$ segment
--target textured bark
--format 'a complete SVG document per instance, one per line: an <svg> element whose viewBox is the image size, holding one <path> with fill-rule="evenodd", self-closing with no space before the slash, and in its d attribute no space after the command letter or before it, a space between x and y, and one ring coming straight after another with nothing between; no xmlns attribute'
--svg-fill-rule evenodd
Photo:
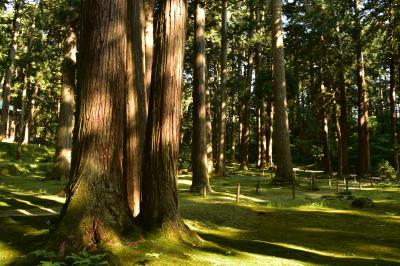
<svg viewBox="0 0 400 266"><path fill-rule="evenodd" d="M225 157L225 142L226 120L226 97L227 75L227 0L222 0L222 14L221 37L221 53L220 57L221 71L220 96L220 100L218 126L219 131L218 138L218 153L216 169L218 177L223 177L225 169L224 163Z"/></svg>
<svg viewBox="0 0 400 266"><path fill-rule="evenodd" d="M17 50L17 41L19 33L20 21L20 8L23 3L23 0L15 0L14 5L14 11L13 26L10 46L9 48L8 55L6 72L6 76L4 80L3 88L3 92L2 96L3 102L0 121L0 141L7 138L9 121L9 114L10 96L13 77L15 59Z"/></svg>
<svg viewBox="0 0 400 266"><path fill-rule="evenodd" d="M339 179L343 177L343 161L342 132L341 128L340 121L338 114L340 110L339 106L337 105L336 94L336 92L334 96L333 111L333 119L335 123L336 136L337 150L337 174Z"/></svg>
<svg viewBox="0 0 400 266"><path fill-rule="evenodd" d="M73 127L73 115L75 103L75 89L76 85L75 76L76 63L77 43L77 37L76 26L72 22L68 29L66 38L64 41L64 55L62 67L62 82L61 87L60 110L58 119L58 123L56 143L56 150L54 158L54 164L52 172L47 179L56 180L67 179L69 176L71 161L72 135Z"/></svg>
<svg viewBox="0 0 400 266"><path fill-rule="evenodd" d="M40 84L37 80L31 92L30 108L28 120L28 131L26 134L28 135L29 141L35 139L37 134L35 116L36 118L36 103L40 87Z"/></svg>
<svg viewBox="0 0 400 266"><path fill-rule="evenodd" d="M18 139L16 155L16 159L20 161L22 154L22 145L25 138L24 130L25 128L25 120L26 104L27 92L29 85L29 80L28 82L29 76L29 63L28 63L24 70L24 81L21 98L21 111L19 116L18 131ZM28 50L30 50L29 47Z"/></svg>
<svg viewBox="0 0 400 266"><path fill-rule="evenodd" d="M361 35L360 8L360 0L354 0L355 20L355 38L354 40L356 48L357 58L357 76L358 98L358 167L357 171L359 176L361 177L367 174L371 173L370 146L368 124L368 95L366 86L363 54L362 50Z"/></svg>
<svg viewBox="0 0 400 266"><path fill-rule="evenodd" d="M237 121L236 114L236 104L234 100L232 103L232 109L231 120L232 124L231 133L231 156L230 160L231 162L235 162L236 160L236 136L237 138L236 131L237 127L236 125Z"/></svg>
<svg viewBox="0 0 400 266"><path fill-rule="evenodd" d="M321 101L320 106L324 106L321 108L323 109L321 113L321 135L323 150L323 160L324 170L326 173L330 173L332 171L331 166L331 160L329 144L329 136L328 111L326 107L325 100L327 92L326 89L325 85L323 81L321 81L320 88L321 97Z"/></svg>
<svg viewBox="0 0 400 266"><path fill-rule="evenodd" d="M125 127L124 115L126 108L126 91L129 72L131 47L127 37L131 29L131 22L130 18L131 6L124 0L107 1L103 0L88 0L82 2L80 47L80 57L78 69L78 85L77 118L72 156L71 173L71 183L68 190L67 199L61 214L59 225L52 240L58 243L66 242L67 247L78 249L83 247L96 248L100 245L114 244L119 241L119 237L131 227L133 219L127 200L127 189L123 166L124 131Z"/></svg>
<svg viewBox="0 0 400 266"><path fill-rule="evenodd" d="M127 182L128 201L131 211L136 218L140 211L141 187L141 172L147 116L148 100L148 94L146 90L145 80L145 71L144 64L146 64L144 54L146 41L144 38L144 12L142 0L130 0L128 3L130 13L128 17L129 23L127 33L127 75L126 114L125 139L125 175Z"/></svg>
<svg viewBox="0 0 400 266"><path fill-rule="evenodd" d="M289 128L286 92L285 62L284 57L284 47L282 21L282 9L281 0L272 0L273 26L273 69L274 81L275 103L275 119L274 124L275 128L274 133L274 137L277 149L276 156L276 163L277 167L275 181L278 182L287 183L292 182L293 174L292 158L290 149Z"/></svg>
<svg viewBox="0 0 400 266"><path fill-rule="evenodd" d="M261 69L262 65L263 58L261 52L262 50L260 42L256 47L255 60L255 75L256 77L255 90L257 94L258 92L259 98L257 101L258 106L257 127L257 135L258 151L258 155L257 166L260 168L265 168L267 164L266 160L267 153L266 155L267 146L266 148L267 142L266 138L265 121L265 102L262 84L260 84ZM257 22L259 15L257 11Z"/></svg>
<svg viewBox="0 0 400 266"><path fill-rule="evenodd" d="M210 191L207 160L207 139L206 96L206 62L205 39L205 12L204 7L200 0L195 0L195 14L194 18L195 22L194 49L194 78L193 101L193 114L192 159L192 169L193 175L192 180L191 191L201 192L205 188Z"/></svg>
<svg viewBox="0 0 400 266"><path fill-rule="evenodd" d="M179 153L179 141L181 102L181 92L183 85L183 73L187 3L183 0L172 0L164 1L158 0L156 4L155 21L155 49L152 72L152 79L150 93L149 112L146 130L146 136L144 153L142 183L141 211L139 215L139 221L145 230L153 230L162 229L175 233L181 228L181 221L179 217L176 178Z"/></svg>

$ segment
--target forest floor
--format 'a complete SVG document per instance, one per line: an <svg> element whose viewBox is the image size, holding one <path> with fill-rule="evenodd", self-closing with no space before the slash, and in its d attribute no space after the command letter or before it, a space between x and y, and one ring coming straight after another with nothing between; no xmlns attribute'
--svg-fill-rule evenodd
<svg viewBox="0 0 400 266"><path fill-rule="evenodd" d="M298 169L295 199L293 199L292 188L271 185L271 174L267 171L253 169L240 172L235 164L228 168L228 175L223 179L212 178L211 182L214 192L205 197L189 192L191 181L190 173L180 175L178 180L180 210L185 223L204 240L202 245L196 246L170 242L166 239L152 238L134 243L128 243L114 252L113 257L121 265L400 265L400 184L395 182L382 182L377 179L372 187L369 180L363 180L361 190L358 183L350 181L349 188L353 198L368 197L377 205L373 208L359 209L351 207L352 200L345 196L339 198L336 189L336 182L340 182L339 190L345 190L343 180L333 180L331 189L327 177L324 173L315 172L317 191L311 191L309 183L311 171ZM26 155L21 162L11 160L14 150L13 144L0 144L0 265L20 265L21 261L28 265L26 258L34 251L41 251L48 237L51 223L58 213L65 199L62 192L64 184L58 181L42 181L51 166L52 150L42 147L32 145L23 147ZM241 186L239 203L236 202L237 186L238 182ZM261 188L256 192L257 182Z"/></svg>

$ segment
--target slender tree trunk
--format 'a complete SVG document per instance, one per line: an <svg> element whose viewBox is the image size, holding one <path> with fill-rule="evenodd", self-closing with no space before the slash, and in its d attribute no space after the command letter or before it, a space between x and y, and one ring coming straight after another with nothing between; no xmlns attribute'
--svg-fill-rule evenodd
<svg viewBox="0 0 400 266"><path fill-rule="evenodd" d="M358 175L361 177L371 172L370 147L368 124L368 95L366 86L364 66L364 62L362 49L361 32L360 9L360 0L354 0L355 18L356 27L355 32L355 41L357 57L357 69L358 105L358 155L359 159L358 168Z"/></svg>
<svg viewBox="0 0 400 266"><path fill-rule="evenodd" d="M209 88L208 83L208 73L207 64L206 67L206 85L205 83L206 91L206 99L207 103L206 108L207 130L207 154L208 174L211 175L213 171L213 130L211 120L211 97Z"/></svg>
<svg viewBox="0 0 400 266"><path fill-rule="evenodd" d="M232 164L233 163L236 161L236 136L237 138L236 131L236 127L237 129L236 122L237 124L236 115L236 104L234 101L232 104L232 115L231 122L232 120L231 138L231 156L230 160Z"/></svg>
<svg viewBox="0 0 400 266"><path fill-rule="evenodd" d="M30 108L28 120L28 132L29 140L35 140L37 135L36 124L35 117L36 119L36 104L38 93L39 93L40 85L38 81L36 81L34 86L33 87L31 95Z"/></svg>
<svg viewBox="0 0 400 266"><path fill-rule="evenodd" d="M145 49L145 63L144 82L146 97L148 100L151 81L152 70L154 42L153 37L153 20L154 0L144 0L144 8L145 24L144 35L145 39L144 43Z"/></svg>
<svg viewBox="0 0 400 266"><path fill-rule="evenodd" d="M147 117L148 101L148 94L145 82L146 74L144 64L148 65L144 59L145 44L151 47L151 43L147 43L148 39L144 39L144 26L143 22L144 14L144 9L142 0L130 0L127 5L131 11L128 16L129 26L127 33L127 37L128 41L127 46L127 73L128 81L127 85L126 104L125 147L125 175L127 183L128 202L134 218L139 214L140 210L141 190L141 174L145 134ZM149 47L145 48L149 51Z"/></svg>
<svg viewBox="0 0 400 266"><path fill-rule="evenodd" d="M22 151L22 144L25 138L24 130L25 128L25 116L26 104L27 92L29 85L29 63L28 63L24 70L24 81L22 93L21 98L21 109L19 122L18 127L18 139L16 155L16 159L19 160L21 159ZM28 50L29 52L29 47Z"/></svg>
<svg viewBox="0 0 400 266"><path fill-rule="evenodd" d="M323 150L323 155L324 169L326 173L331 173L332 169L331 168L331 160L329 144L329 136L328 111L325 104L326 100L326 95L327 93L324 81L321 80L320 90L321 96L321 105L324 106L322 112L321 121L322 135L321 135Z"/></svg>
<svg viewBox="0 0 400 266"><path fill-rule="evenodd" d="M266 153L267 147L266 148L267 142L266 138L265 107L265 102L263 89L260 83L261 74L261 70L263 58L261 52L262 51L261 47L261 43L258 43L256 47L255 60L255 74L256 78L255 89L256 93L258 93L259 99L257 100L258 108L258 122L257 126L258 158L257 166L261 168L265 168L267 163ZM257 22L260 15L257 11Z"/></svg>
<svg viewBox="0 0 400 266"><path fill-rule="evenodd" d="M340 180L343 176L343 160L342 133L340 121L338 114L340 111L339 105L337 104L336 97L336 92L334 96L333 111L333 119L335 123L336 134L337 152L337 171L338 177Z"/></svg>
<svg viewBox="0 0 400 266"><path fill-rule="evenodd" d="M23 3L22 0L15 0L14 5L14 11L13 26L10 47L9 46L8 57L7 62L6 75L3 86L3 94L2 96L3 102L0 121L0 141L6 138L8 133L9 115L10 96L13 77L14 68L14 64L17 50L17 41L19 33L20 21L20 8Z"/></svg>
<svg viewBox="0 0 400 266"><path fill-rule="evenodd" d="M397 173L399 170L399 159L397 133L397 124L396 101L396 87L395 70L396 60L395 53L393 45L390 50L389 60L390 88L390 93L389 97L390 103L390 112L391 130L391 134L392 156L392 164Z"/></svg>
<svg viewBox="0 0 400 266"><path fill-rule="evenodd" d="M155 47L150 94L149 114L147 123L143 165L143 172L141 206L141 211L139 215L139 221L145 230L163 229L169 233L181 233L182 225L179 215L176 180L179 151L179 140L181 101L181 92L183 85L183 61L184 57L187 2L183 0L172 0L164 1L158 0L156 4L155 21Z"/></svg>
<svg viewBox="0 0 400 266"><path fill-rule="evenodd" d="M130 228L133 221L133 217L128 205L126 177L124 171L124 136L127 87L131 86L129 77L132 63L130 37L132 22L131 18L132 6L123 0L108 1L104 0L88 0L82 2L81 16L80 55L78 74L78 105L77 110L78 118L72 156L71 173L71 182L66 203L62 211L59 225L52 240L66 246L80 249L84 247L95 248L106 245L113 245L117 243L120 236Z"/></svg>
<svg viewBox="0 0 400 266"><path fill-rule="evenodd" d="M277 149L276 156L276 162L277 168L275 177L277 182L288 183L292 182L293 176L293 172L292 159L290 147L288 112L287 108L286 89L285 64L284 55L284 46L282 22L282 9L281 0L272 0L273 26L273 64L274 80L275 102L275 136L274 134Z"/></svg>
<svg viewBox="0 0 400 266"><path fill-rule="evenodd" d="M76 85L75 76L76 63L77 43L77 36L76 27L72 21L68 28L68 32L64 44L64 57L62 67L62 83L61 87L60 110L58 119L58 123L56 143L56 150L54 158L54 163L53 170L48 179L55 180L67 179L69 176L71 161L72 135L73 129L73 115L75 104L75 89Z"/></svg>
<svg viewBox="0 0 400 266"><path fill-rule="evenodd" d="M220 96L219 121L218 149L218 154L216 170L218 176L222 178L224 175L225 168L224 164L225 156L225 142L226 120L226 103L227 69L227 0L222 0L222 16L221 39L221 73Z"/></svg>
<svg viewBox="0 0 400 266"><path fill-rule="evenodd" d="M266 144L267 142L266 149L266 153L267 159L266 157L267 165L269 167L273 166L273 134L274 126L273 128L274 122L274 104L272 99L267 100L267 110L268 124L266 130Z"/></svg>
<svg viewBox="0 0 400 266"><path fill-rule="evenodd" d="M206 106L206 61L205 38L205 12L203 4L200 0L195 0L195 17L194 56L194 79L193 102L193 127L192 150L192 169L193 175L192 180L191 191L199 192L206 188L209 192L211 189L209 183L207 161L207 129Z"/></svg>

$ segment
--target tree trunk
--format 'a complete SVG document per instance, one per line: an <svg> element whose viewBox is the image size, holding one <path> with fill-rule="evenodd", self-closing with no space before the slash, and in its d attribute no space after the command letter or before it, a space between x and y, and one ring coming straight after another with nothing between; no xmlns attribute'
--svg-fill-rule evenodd
<svg viewBox="0 0 400 266"><path fill-rule="evenodd" d="M261 52L262 51L261 47L261 43L258 43L256 47L255 60L255 73L256 79L255 86L255 90L258 96L257 104L258 104L257 136L258 150L258 159L257 166L262 169L266 167L267 162L266 161L266 149L267 151L266 145L267 145L266 141L265 108L265 101L263 88L261 83L260 85L261 71L263 58ZM257 21L258 21L260 14L257 11Z"/></svg>
<svg viewBox="0 0 400 266"><path fill-rule="evenodd" d="M268 123L266 131L266 144L267 142L266 148L266 152L267 156L266 160L269 167L273 166L273 145L274 117L274 113L275 115L274 108L274 103L272 99L269 99L267 103L267 111Z"/></svg>
<svg viewBox="0 0 400 266"><path fill-rule="evenodd" d="M0 141L6 138L8 133L9 115L10 96L13 77L14 68L14 64L17 50L17 41L19 33L20 21L20 8L23 3L22 0L15 0L14 9L13 27L12 32L11 41L8 53L7 66L6 71L6 75L3 86L3 93L2 97L3 101L0 122Z"/></svg>
<svg viewBox="0 0 400 266"><path fill-rule="evenodd" d="M156 4L155 21L155 44L149 107L149 114L147 123L142 176L142 186L141 209L138 219L145 230L153 230L162 229L170 233L180 233L182 228L178 208L177 187L176 183L177 167L179 155L179 140L181 101L181 92L183 85L183 74L187 2L183 0L172 0L164 1L158 0Z"/></svg>
<svg viewBox="0 0 400 266"><path fill-rule="evenodd" d="M29 141L35 139L37 134L35 116L36 118L36 104L38 93L39 93L40 85L38 81L37 80L35 84L33 87L31 95L30 108L28 120L28 133L25 133L28 135Z"/></svg>
<svg viewBox="0 0 400 266"><path fill-rule="evenodd" d="M206 62L205 39L205 12L204 7L200 0L195 0L195 17L194 56L194 76L193 105L193 128L192 151L192 171L193 173L191 189L192 192L200 192L205 188L210 191L207 162L207 139L206 96Z"/></svg>
<svg viewBox="0 0 400 266"><path fill-rule="evenodd" d="M213 131L211 119L211 97L209 88L208 83L208 74L207 63L206 65L206 85L205 83L206 89L206 99L207 103L206 108L207 130L207 154L208 174L212 174L213 170Z"/></svg>
<svg viewBox="0 0 400 266"><path fill-rule="evenodd" d="M323 109L321 113L321 131L322 135L321 135L323 150L323 155L324 171L327 173L331 173L331 160L329 144L329 132L328 115L328 111L326 107L326 95L327 93L324 81L321 80L320 91L321 99L320 106L324 106L321 108ZM322 76L321 74L321 78L322 80Z"/></svg>
<svg viewBox="0 0 400 266"><path fill-rule="evenodd" d="M232 115L231 122L232 120L231 138L231 156L230 160L232 164L233 163L236 161L236 136L237 138L236 131L237 128L236 123L237 123L236 116L236 104L234 100L232 103Z"/></svg>
<svg viewBox="0 0 400 266"><path fill-rule="evenodd" d="M154 43L153 36L153 20L154 0L144 0L144 9L145 25L144 34L145 42L144 40L145 52L145 62L144 83L147 101L148 101L150 87L151 81L152 70L153 56Z"/></svg>
<svg viewBox="0 0 400 266"><path fill-rule="evenodd" d="M58 123L56 143L56 150L54 158L54 164L52 172L48 179L55 180L67 179L69 176L71 161L72 135L73 127L73 115L75 103L75 89L76 85L75 76L77 45L77 35L75 26L72 21L68 28L68 32L64 44L64 57L62 67L62 82L61 87L60 110L58 119Z"/></svg>
<svg viewBox="0 0 400 266"><path fill-rule="evenodd" d="M399 173L399 158L398 147L397 124L396 101L396 85L395 72L396 58L394 49L392 44L389 53L389 59L390 89L390 93L389 97L390 103L390 113L391 131L391 135L392 157L392 164L394 169Z"/></svg>
<svg viewBox="0 0 400 266"><path fill-rule="evenodd" d="M127 200L127 186L124 174L124 137L126 102L127 87L130 86L128 78L132 60L130 55L132 48L129 38L132 26L130 13L132 9L127 1L121 0L110 1L102 0L88 0L82 2L81 19L80 53L78 82L79 86L77 111L78 119L72 155L71 174L71 182L66 203L62 211L59 225L52 240L72 248L79 249L85 247L96 248L100 245L112 245L118 242L119 236L131 227L133 219Z"/></svg>
<svg viewBox="0 0 400 266"><path fill-rule="evenodd" d="M128 43L127 58L127 73L128 81L127 85L126 106L125 145L125 175L127 183L128 202L134 217L138 215L140 211L141 189L141 172L143 157L144 142L146 126L148 105L148 94L146 90L145 78L146 70L143 64L147 64L144 57L145 45L152 45L142 38L144 38L144 25L142 21L144 17L144 8L142 0L128 1L128 6L130 11L128 17L129 22L127 34Z"/></svg>
<svg viewBox="0 0 400 266"><path fill-rule="evenodd" d="M363 54L362 50L361 33L360 8L360 0L354 0L355 18L356 29L355 30L355 41L357 57L357 69L358 105L358 157L359 161L358 166L358 176L361 177L371 172L370 147L368 124L368 95L366 86Z"/></svg>
<svg viewBox="0 0 400 266"><path fill-rule="evenodd" d="M221 39L221 55L220 59L221 63L221 73L220 96L219 121L218 148L218 155L216 168L217 174L221 179L224 175L225 168L224 164L225 156L225 142L226 120L226 97L227 75L227 0L222 0L222 16Z"/></svg>
<svg viewBox="0 0 400 266"><path fill-rule="evenodd" d="M338 114L340 110L340 109L337 103L336 96L337 95L335 92L334 96L333 111L333 119L335 123L336 134L337 152L337 174L340 180L343 176L343 160L342 133L341 126Z"/></svg>
<svg viewBox="0 0 400 266"><path fill-rule="evenodd" d="M24 130L25 128L25 118L26 102L27 92L29 85L29 71L30 67L29 64L31 63L28 63L25 68L23 72L24 72L24 81L22 93L21 98L21 112L19 117L18 130L18 139L16 155L16 159L20 161L22 154L22 144L25 138ZM30 49L28 48L29 53Z"/></svg>
<svg viewBox="0 0 400 266"><path fill-rule="evenodd" d="M274 80L275 102L275 136L274 134L277 149L276 156L276 163L277 167L275 181L283 183L288 183L292 182L293 176L293 172L292 159L290 147L288 115L286 93L285 61L284 58L284 46L282 22L282 9L281 0L272 0L273 26L273 72Z"/></svg>

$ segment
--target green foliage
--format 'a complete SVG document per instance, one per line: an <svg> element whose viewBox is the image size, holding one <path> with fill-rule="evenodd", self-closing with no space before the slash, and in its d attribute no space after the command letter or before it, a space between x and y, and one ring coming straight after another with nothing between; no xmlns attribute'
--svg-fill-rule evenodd
<svg viewBox="0 0 400 266"><path fill-rule="evenodd" d="M91 253L90 254L87 250L83 250L78 253L72 253L65 257L64 261L60 261L57 255L54 251L42 250L37 250L32 252L32 254L42 259L39 265L42 266L58 266L67 265L86 266L109 265L105 258L108 254L102 253L95 254Z"/></svg>
<svg viewBox="0 0 400 266"><path fill-rule="evenodd" d="M381 162L378 166L380 177L386 179L395 179L397 178L397 174L395 170L390 164L388 161L381 161Z"/></svg>

